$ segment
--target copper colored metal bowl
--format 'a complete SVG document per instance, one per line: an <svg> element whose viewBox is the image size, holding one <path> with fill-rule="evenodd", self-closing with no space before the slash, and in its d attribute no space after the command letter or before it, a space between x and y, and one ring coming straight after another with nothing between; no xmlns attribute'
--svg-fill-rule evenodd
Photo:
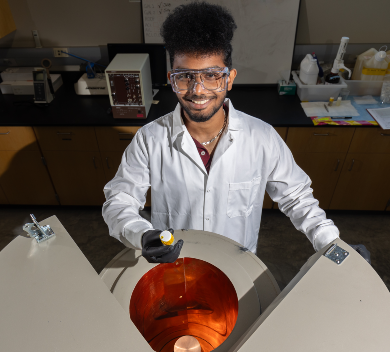
<svg viewBox="0 0 390 352"><path fill-rule="evenodd" d="M201 260L192 258L180 258L175 263L159 264L145 274L138 282L132 294L130 302L130 318L154 351L172 352L176 341L182 336L189 335L195 337L199 342L203 352L211 351L223 343L233 330L238 314L238 301L236 292L232 283L223 272L211 264Z"/></svg>

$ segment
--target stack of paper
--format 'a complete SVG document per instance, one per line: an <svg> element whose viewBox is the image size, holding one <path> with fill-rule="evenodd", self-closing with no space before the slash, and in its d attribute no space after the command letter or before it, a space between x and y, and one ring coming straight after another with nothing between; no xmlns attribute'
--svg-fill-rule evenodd
<svg viewBox="0 0 390 352"><path fill-rule="evenodd" d="M367 110L371 115L378 123L382 128L383 129L390 129L390 107L386 108L372 109L367 109Z"/></svg>
<svg viewBox="0 0 390 352"><path fill-rule="evenodd" d="M310 102L300 103L305 112L308 117L316 116L319 117L346 117L359 116L358 111L352 106L351 101L347 100L342 101L340 106L336 106L336 102L334 102L332 106L328 106L328 102Z"/></svg>

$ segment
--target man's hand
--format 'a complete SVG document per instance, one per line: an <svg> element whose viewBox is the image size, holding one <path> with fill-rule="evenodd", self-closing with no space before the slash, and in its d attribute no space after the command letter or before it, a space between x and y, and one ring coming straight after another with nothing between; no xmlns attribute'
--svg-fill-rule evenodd
<svg viewBox="0 0 390 352"><path fill-rule="evenodd" d="M371 265L370 253L365 246L361 244L353 245L349 244L349 246L350 246L355 250Z"/></svg>
<svg viewBox="0 0 390 352"><path fill-rule="evenodd" d="M162 243L160 238L161 230L149 230L143 234L142 239L142 254L149 263L171 263L177 260L184 242L180 239L173 247L172 245L166 246ZM174 233L173 229L168 229L169 232Z"/></svg>

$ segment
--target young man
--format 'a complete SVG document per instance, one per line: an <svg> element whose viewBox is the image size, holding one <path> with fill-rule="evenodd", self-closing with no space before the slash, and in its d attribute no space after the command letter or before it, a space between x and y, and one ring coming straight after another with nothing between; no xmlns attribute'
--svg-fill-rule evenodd
<svg viewBox="0 0 390 352"><path fill-rule="evenodd" d="M163 246L159 238L160 231L168 228L205 230L231 238L255 253L256 250L265 191L279 204L279 209L290 218L295 227L306 235L317 251L339 236L339 230L318 206L318 201L312 196L311 180L296 164L289 149L273 128L259 119L235 110L230 100L226 99L227 91L231 89L237 73L232 67L232 51L231 42L236 25L230 13L225 9L219 6L196 2L176 8L164 22L161 32L170 56L172 70L167 74L179 101L174 111L146 125L139 130L124 154L117 175L104 188L106 200L102 211L111 235L130 247L141 249L146 259L151 262L172 262L177 259L183 242L179 242L174 246ZM139 216L139 210L143 208L147 191L151 187L152 197L151 224Z"/></svg>

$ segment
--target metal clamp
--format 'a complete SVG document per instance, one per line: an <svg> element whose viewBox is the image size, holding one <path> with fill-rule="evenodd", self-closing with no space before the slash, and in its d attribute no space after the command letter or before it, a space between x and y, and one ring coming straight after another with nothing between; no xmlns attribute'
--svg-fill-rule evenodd
<svg viewBox="0 0 390 352"><path fill-rule="evenodd" d="M34 215L30 214L31 217L33 221L33 223L27 223L23 226L23 230L26 231L31 238L35 238L38 243L45 241L56 235L49 225L45 225L41 226L37 221ZM32 228L35 227L35 229Z"/></svg>
<svg viewBox="0 0 390 352"><path fill-rule="evenodd" d="M324 256L328 258L334 262L339 265L349 256L349 252L348 252L340 247L336 244L333 244L324 254Z"/></svg>

